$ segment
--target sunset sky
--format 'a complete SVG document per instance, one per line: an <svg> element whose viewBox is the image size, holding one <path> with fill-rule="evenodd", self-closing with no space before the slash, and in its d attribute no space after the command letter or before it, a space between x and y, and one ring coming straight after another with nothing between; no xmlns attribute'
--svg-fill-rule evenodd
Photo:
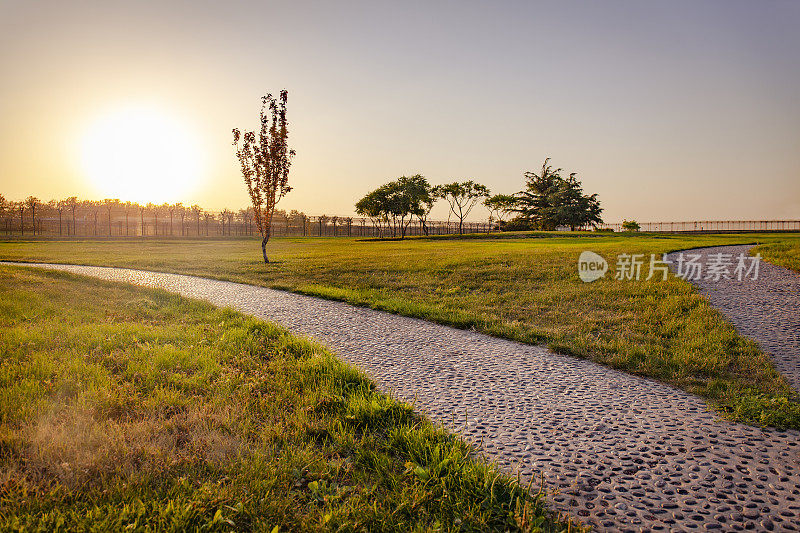
<svg viewBox="0 0 800 533"><path fill-rule="evenodd" d="M298 151L289 181L295 188L279 207L305 210L309 214L352 215L354 202L369 190L400 175L422 173L433 183L474 178L496 192L512 193L523 188L523 171L539 169L545 157L582 179L586 192L598 192L606 220L798 219L800 211L800 1L377 2L121 2L0 0L0 193L14 201L32 194L45 200L70 196L197 203L210 208L243 208L248 200L231 144L232 127L255 129L262 93L289 90L290 145ZM155 163L174 180L149 172ZM125 151L107 148L122 138ZM433 216L447 216L442 205ZM477 208L473 220L487 216Z"/></svg>

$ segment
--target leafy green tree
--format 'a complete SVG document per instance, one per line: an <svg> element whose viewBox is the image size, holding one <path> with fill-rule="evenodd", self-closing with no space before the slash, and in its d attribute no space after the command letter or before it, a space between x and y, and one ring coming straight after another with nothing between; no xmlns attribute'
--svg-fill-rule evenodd
<svg viewBox="0 0 800 533"><path fill-rule="evenodd" d="M640 227L639 223L634 220L623 220L622 227L625 231L639 231L641 226Z"/></svg>
<svg viewBox="0 0 800 533"><path fill-rule="evenodd" d="M446 200L450 207L450 212L459 220L459 234L463 234L463 224L464 220L479 201L490 196L490 191L486 186L470 180L463 182L454 182L436 187L436 193L438 197Z"/></svg>
<svg viewBox="0 0 800 533"><path fill-rule="evenodd" d="M497 194L485 199L483 204L490 212L490 222L497 220L500 226L504 225L505 219L517 208L517 200L513 195Z"/></svg>
<svg viewBox="0 0 800 533"><path fill-rule="evenodd" d="M546 158L539 174L532 172L525 172L526 190L516 193L517 205L516 211L520 213L521 217L531 228L552 231L564 224L573 230L580 227L602 223L601 214L602 210L596 194L585 195L580 182L575 178L576 174L572 173L566 179L561 176L562 169L554 169L548 163L550 158Z"/></svg>
<svg viewBox="0 0 800 533"><path fill-rule="evenodd" d="M260 114L261 127L257 137L255 132L242 132L238 129L233 129L233 136L236 153L254 210L254 219L262 237L261 245L264 262L269 263L266 246L271 234L272 219L276 204L292 189L288 184L289 171L295 151L288 148L288 124L286 116L287 90L282 90L276 100L270 93L262 98L262 108Z"/></svg>
<svg viewBox="0 0 800 533"><path fill-rule="evenodd" d="M427 219L435 203L437 198L435 194L436 188L431 185L424 176L419 174L409 177L403 176L398 179L398 187L408 199L408 203L411 215L416 216L421 223L424 234L428 235Z"/></svg>
<svg viewBox="0 0 800 533"><path fill-rule="evenodd" d="M357 202L355 206L358 214L369 217L374 221L391 229L393 238L399 234L403 239L414 216L418 217L423 224L435 200L433 196L433 189L424 177L420 175L409 176L403 176L370 192Z"/></svg>

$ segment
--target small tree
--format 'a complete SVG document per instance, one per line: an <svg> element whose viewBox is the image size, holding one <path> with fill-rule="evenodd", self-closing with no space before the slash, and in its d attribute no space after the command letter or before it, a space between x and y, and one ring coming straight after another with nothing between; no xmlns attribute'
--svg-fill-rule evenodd
<svg viewBox="0 0 800 533"><path fill-rule="evenodd" d="M70 209L72 216L72 229L73 235L77 235L76 215L76 211L78 206L78 202L77 197L73 196L67 198L63 201L66 206Z"/></svg>
<svg viewBox="0 0 800 533"><path fill-rule="evenodd" d="M58 213L59 221L59 236L62 236L63 232L63 225L62 221L63 217L63 212L65 208L63 201L51 200L47 204L51 211L54 211Z"/></svg>
<svg viewBox="0 0 800 533"><path fill-rule="evenodd" d="M286 115L287 91L282 89L277 100L270 93L262 98L262 108L260 114L260 130L257 138L255 131L241 133L239 129L233 129L233 136L236 153L254 210L254 219L262 237L262 253L265 264L269 262L266 250L266 245L270 237L272 219L276 204L292 189L288 184L289 171L295 151L288 148L288 132Z"/></svg>
<svg viewBox="0 0 800 533"><path fill-rule="evenodd" d="M233 212L226 208L220 213L220 219L222 223L222 231L223 237L225 234L225 226L227 221L228 229L228 235L231 236L231 228L232 222Z"/></svg>
<svg viewBox="0 0 800 533"><path fill-rule="evenodd" d="M641 227L639 223L634 220L623 220L622 227L625 231L639 231Z"/></svg>
<svg viewBox="0 0 800 533"><path fill-rule="evenodd" d="M408 199L408 203L410 210L410 214L417 217L421 224L424 234L428 236L427 219L436 201L435 188L431 186L424 176L419 174L408 177L404 176L398 179L398 184L404 195Z"/></svg>
<svg viewBox="0 0 800 533"><path fill-rule="evenodd" d="M366 195L356 203L356 211L359 215L370 217L374 222L381 222L391 229L393 238L399 234L403 239L414 216L419 218L423 224L434 202L433 189L422 175L408 176L403 176L382 186Z"/></svg>
<svg viewBox="0 0 800 533"><path fill-rule="evenodd" d="M490 193L489 189L485 186L471 180L463 182L455 182L443 185L437 187L436 191L438 196L446 200L450 206L450 211L459 221L459 234L463 234L463 224L464 220L475 206L481 199L489 197Z"/></svg>
<svg viewBox="0 0 800 533"><path fill-rule="evenodd" d="M251 216L251 208L246 209L240 209L238 212L238 216L242 223L242 234L249 235L249 223Z"/></svg>
<svg viewBox="0 0 800 533"><path fill-rule="evenodd" d="M25 236L24 235L24 220L25 202L23 201L18 201L20 202L16 202L15 206L19 209L19 213L21 225L20 230L21 228L21 235Z"/></svg>
<svg viewBox="0 0 800 533"><path fill-rule="evenodd" d="M200 235L200 219L202 212L202 208L194 203L190 208L195 217L196 223L196 233L199 238Z"/></svg>
<svg viewBox="0 0 800 533"><path fill-rule="evenodd" d="M124 209L125 221L125 235L129 237L129 215L130 211L133 207L133 205L130 201L126 201L123 208Z"/></svg>
<svg viewBox="0 0 800 533"><path fill-rule="evenodd" d="M119 199L105 199L103 202L105 207L107 211L108 227L108 235L111 236L112 234L112 218L113 210L120 207L120 203Z"/></svg>
<svg viewBox="0 0 800 533"><path fill-rule="evenodd" d="M6 218L7 225L6 229L8 232L8 220L7 220L10 204L2 194L0 194L0 217Z"/></svg>
<svg viewBox="0 0 800 533"><path fill-rule="evenodd" d="M210 221L215 219L214 215L211 213L207 211L203 213L203 217L205 224L205 235L209 237L209 225Z"/></svg>
<svg viewBox="0 0 800 533"><path fill-rule="evenodd" d="M40 200L37 198L32 196L28 196L30 197L26 198L23 204L23 208L26 207L31 210L31 214L33 227L33 234L36 235L36 223L35 214L37 205L40 204Z"/></svg>
<svg viewBox="0 0 800 533"><path fill-rule="evenodd" d="M490 228L492 220L498 220L500 228L510 213L515 211L517 203L513 195L498 194L493 196L489 197L484 200L483 204L490 212Z"/></svg>
<svg viewBox="0 0 800 533"><path fill-rule="evenodd" d="M181 236L185 236L185 223L186 209L181 203L177 203L173 205L173 211L178 213L180 217L181 223Z"/></svg>

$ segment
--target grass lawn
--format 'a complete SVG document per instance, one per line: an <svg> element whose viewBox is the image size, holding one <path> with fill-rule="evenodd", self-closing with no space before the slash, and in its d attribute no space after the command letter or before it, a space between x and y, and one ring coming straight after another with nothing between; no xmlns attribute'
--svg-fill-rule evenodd
<svg viewBox="0 0 800 533"><path fill-rule="evenodd" d="M753 252L761 254L764 259L770 262L798 272L800 272L800 239L796 238L792 239L786 239L781 242L768 243L757 247Z"/></svg>
<svg viewBox="0 0 800 533"><path fill-rule="evenodd" d="M370 381L320 347L293 337L284 330L233 312L162 292L50 272L0 266L0 488L0 530L207 530L211 531L360 530L410 531L563 530L565 525L545 510L541 499L485 463L473 458L468 446L414 414L410 407L377 392Z"/></svg>
<svg viewBox="0 0 800 533"><path fill-rule="evenodd" d="M611 274L593 283L582 283L577 276L577 258L582 250L593 250L608 259L612 269L618 253L656 254L690 247L761 242L773 247L800 244L799 236L784 234L724 235L686 235L591 234L580 236L503 236L499 238L474 237L462 240L439 238L398 241L362 241L344 238L276 239L268 245L274 264L261 264L259 244L252 239L212 241L94 241L12 242L0 244L0 259L29 260L121 266L192 274L285 289L476 330L528 343L546 344L556 351L587 358L612 367L663 381L705 397L724 415L747 423L800 429L800 404L796 395L754 343L739 336L734 329L689 283L671 276L665 281L616 281Z"/></svg>

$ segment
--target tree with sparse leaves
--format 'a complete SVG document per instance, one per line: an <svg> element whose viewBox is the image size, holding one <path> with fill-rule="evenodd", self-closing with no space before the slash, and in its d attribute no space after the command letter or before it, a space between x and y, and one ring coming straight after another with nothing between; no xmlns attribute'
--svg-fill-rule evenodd
<svg viewBox="0 0 800 533"><path fill-rule="evenodd" d="M37 205L41 203L39 199L32 196L28 196L25 200L23 204L25 208L26 207L31 210L31 214L33 229L33 234L36 235L36 221L35 214Z"/></svg>
<svg viewBox="0 0 800 533"><path fill-rule="evenodd" d="M513 195L501 194L497 194L485 199L483 204L490 212L490 223L496 220L501 228L504 223L506 218L516 209L517 201Z"/></svg>
<svg viewBox="0 0 800 533"><path fill-rule="evenodd" d="M269 263L266 246L271 234L271 224L276 204L292 189L288 184L289 171L295 151L288 148L288 133L286 111L288 92L283 89L276 100L271 93L262 98L262 108L260 114L260 130L257 136L253 131L243 133L238 129L233 129L233 136L236 153L254 210L254 219L262 237L261 245L264 262Z"/></svg>
<svg viewBox="0 0 800 533"><path fill-rule="evenodd" d="M463 223L465 219L480 200L490 196L490 190L484 185L469 180L464 182L455 182L438 186L436 189L437 196L446 200L450 207L450 213L458 219L459 223L459 234L463 234Z"/></svg>

